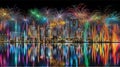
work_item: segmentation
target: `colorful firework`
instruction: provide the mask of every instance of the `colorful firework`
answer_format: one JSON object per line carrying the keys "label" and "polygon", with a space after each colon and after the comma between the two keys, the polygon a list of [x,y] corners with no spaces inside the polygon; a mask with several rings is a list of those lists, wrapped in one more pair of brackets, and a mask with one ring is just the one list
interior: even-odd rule
{"label": "colorful firework", "polygon": [[32,9],[30,10],[28,15],[23,15],[19,12],[17,12],[13,10],[5,9],[1,8],[0,11],[0,65],[3,66],[58,66],[56,65],[63,66],[90,66],[103,65],[107,66],[112,65],[119,65],[120,63],[120,51],[119,53],[120,47],[120,43],[119,45],[120,39],[120,34],[119,29],[120,31],[120,27],[119,20],[120,22],[119,13],[114,12],[112,13],[106,13],[104,14],[99,11],[91,12],[89,12],[89,10],[85,8],[85,5],[79,5],[78,7],[70,8],[69,9],[65,11],[61,10],[61,11],[45,9],[41,11],[38,9]]}

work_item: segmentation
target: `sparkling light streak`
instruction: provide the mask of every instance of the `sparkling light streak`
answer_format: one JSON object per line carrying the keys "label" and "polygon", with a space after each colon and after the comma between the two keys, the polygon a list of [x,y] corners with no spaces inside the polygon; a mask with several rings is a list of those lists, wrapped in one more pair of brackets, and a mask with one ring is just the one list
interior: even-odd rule
{"label": "sparkling light streak", "polygon": [[58,65],[63,66],[84,66],[89,67],[87,66],[102,65],[108,66],[111,65],[120,65],[120,17],[119,13],[114,12],[110,13],[102,13],[98,11],[96,12],[89,12],[89,10],[84,6],[86,5],[79,5],[78,7],[70,8],[65,12],[61,12],[54,10],[46,10],[41,11],[38,9],[31,9],[27,15],[25,16],[22,14],[16,14],[14,10],[12,12],[8,9],[0,8],[0,66],[54,66]]}

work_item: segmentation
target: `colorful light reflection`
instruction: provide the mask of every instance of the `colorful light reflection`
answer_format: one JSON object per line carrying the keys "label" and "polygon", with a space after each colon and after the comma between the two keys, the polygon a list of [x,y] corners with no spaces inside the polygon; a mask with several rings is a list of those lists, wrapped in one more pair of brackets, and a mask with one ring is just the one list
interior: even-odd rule
{"label": "colorful light reflection", "polygon": [[70,8],[66,11],[68,12],[60,12],[51,10],[47,10],[50,12],[46,14],[46,10],[45,10],[41,11],[38,9],[31,9],[29,14],[25,16],[16,12],[13,10],[6,9],[2,8],[0,8],[0,66],[67,66],[77,66],[75,67],[82,66],[114,66],[112,65],[119,66],[120,64],[120,31],[119,33],[120,27],[120,21],[119,14],[114,12],[105,14],[98,12],[90,12],[86,9],[83,6],[83,8],[79,6],[79,7],[74,8]]}

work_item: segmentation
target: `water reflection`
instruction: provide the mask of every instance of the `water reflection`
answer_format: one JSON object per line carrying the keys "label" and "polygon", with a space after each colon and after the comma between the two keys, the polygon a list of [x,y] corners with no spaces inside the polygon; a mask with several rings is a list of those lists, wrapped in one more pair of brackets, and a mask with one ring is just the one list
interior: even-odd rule
{"label": "water reflection", "polygon": [[14,44],[4,43],[4,45],[0,45],[0,65],[3,66],[59,66],[84,66],[89,65],[87,66],[110,65],[120,65],[120,43],[86,43],[86,48],[85,45],[84,47],[85,43],[42,43],[44,44],[36,43],[24,43],[22,44],[18,43]]}

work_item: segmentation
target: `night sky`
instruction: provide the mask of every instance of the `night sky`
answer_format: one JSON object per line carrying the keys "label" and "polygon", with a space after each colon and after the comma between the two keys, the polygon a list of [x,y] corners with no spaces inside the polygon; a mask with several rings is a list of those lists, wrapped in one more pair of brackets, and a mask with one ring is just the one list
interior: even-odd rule
{"label": "night sky", "polygon": [[120,4],[119,5],[120,2],[116,0],[18,0],[20,1],[16,0],[4,0],[2,1],[0,0],[0,7],[11,8],[17,8],[25,12],[29,11],[27,10],[33,8],[38,8],[38,9],[46,7],[49,8],[57,8],[58,10],[65,9],[68,7],[72,7],[73,5],[77,5],[81,3],[85,3],[83,4],[87,5],[87,8],[92,11],[93,10],[97,10],[95,9],[100,10],[102,11],[106,9],[106,7],[110,7],[108,8],[114,11],[118,11],[119,13],[120,9],[120,6],[119,8]]}

